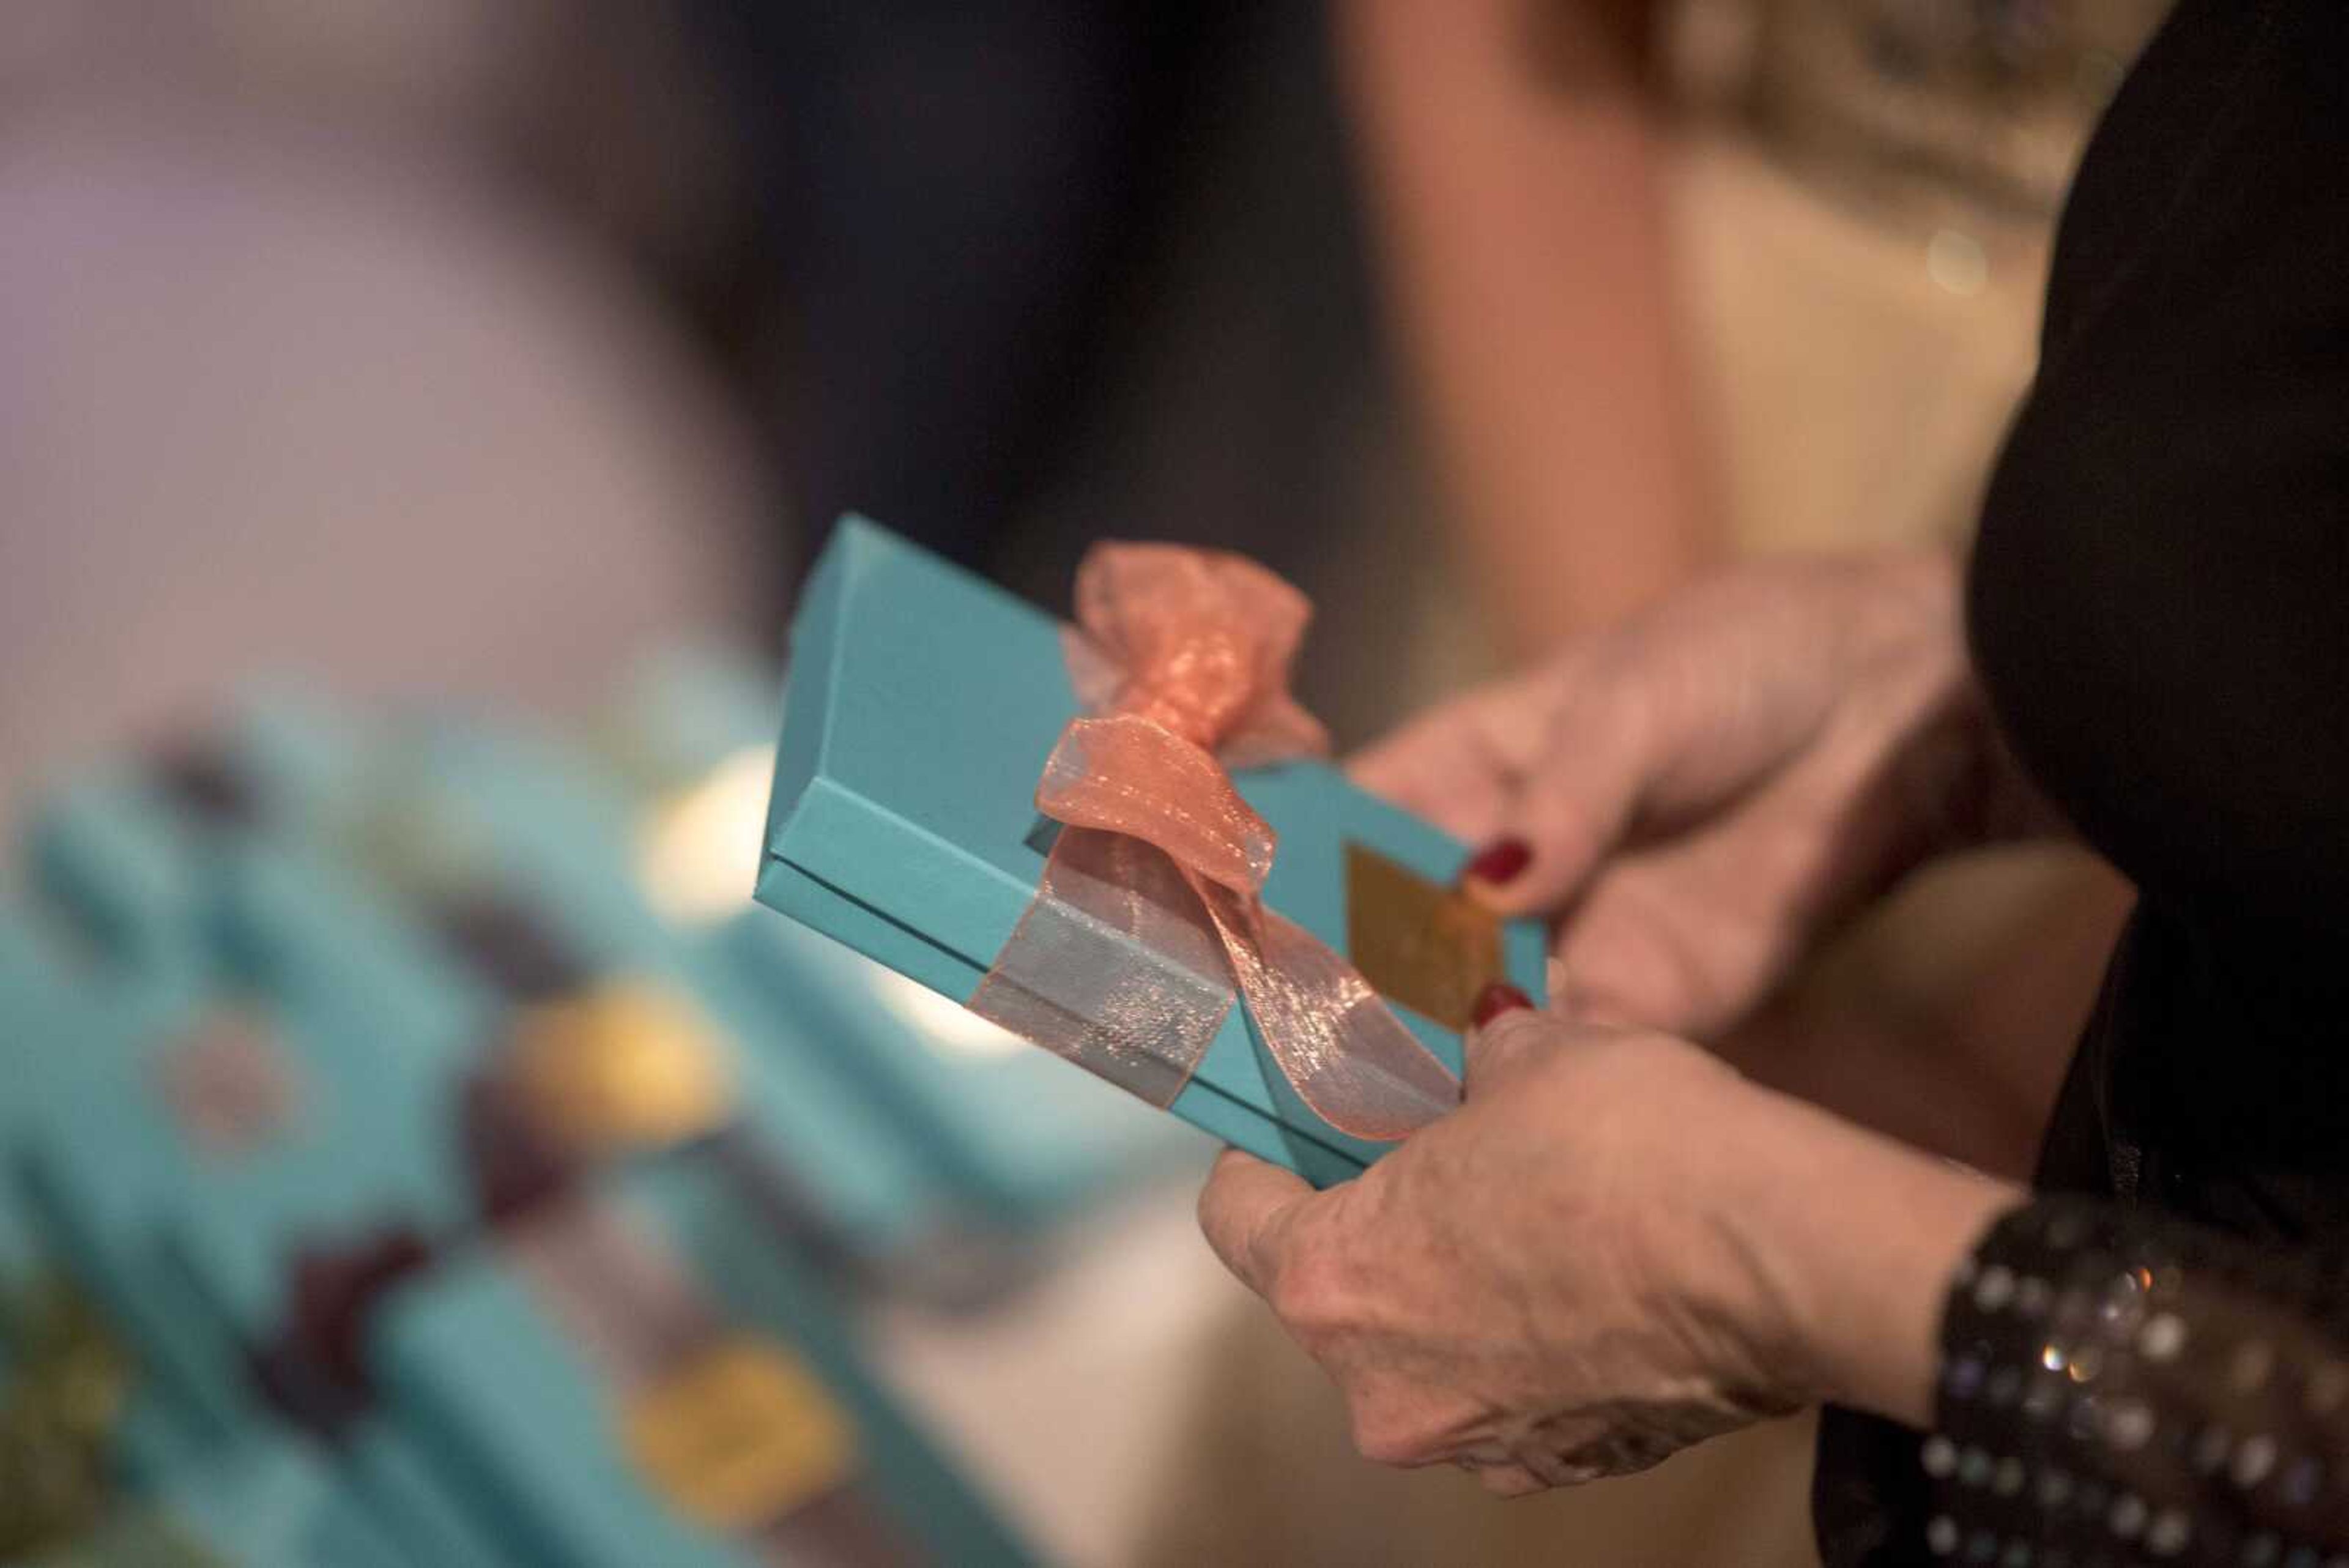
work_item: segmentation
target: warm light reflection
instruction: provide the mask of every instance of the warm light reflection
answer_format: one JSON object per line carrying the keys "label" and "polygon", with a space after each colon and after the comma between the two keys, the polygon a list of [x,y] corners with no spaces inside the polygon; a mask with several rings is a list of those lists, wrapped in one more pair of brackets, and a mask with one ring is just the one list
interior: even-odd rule
{"label": "warm light reflection", "polygon": [[873,982],[883,1002],[932,1045],[944,1053],[979,1056],[1000,1056],[1030,1048],[1026,1042],[939,993],[876,965],[872,970]]}
{"label": "warm light reflection", "polygon": [[[731,754],[694,784],[676,792],[648,812],[638,838],[638,872],[649,903],[667,919],[683,924],[708,924],[731,918],[750,904],[776,753],[771,745],[753,745]],[[943,1054],[994,1058],[1027,1049],[1026,1043],[945,997],[876,964],[869,966],[870,982],[882,1007]]]}
{"label": "warm light reflection", "polygon": [[638,836],[638,873],[648,900],[667,919],[688,924],[710,924],[739,913],[750,900],[774,762],[774,747],[770,744],[747,746],[719,763],[698,783],[674,794],[649,813]]}

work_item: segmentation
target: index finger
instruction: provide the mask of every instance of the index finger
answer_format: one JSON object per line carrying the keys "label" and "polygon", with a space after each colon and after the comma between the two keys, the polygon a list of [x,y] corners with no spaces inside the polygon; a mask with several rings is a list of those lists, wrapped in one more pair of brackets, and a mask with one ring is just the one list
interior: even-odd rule
{"label": "index finger", "polygon": [[1415,718],[1348,760],[1348,772],[1356,784],[1376,794],[1415,812],[1471,844],[1483,842],[1501,827],[1525,771],[1537,758],[1546,733],[1545,705],[1551,680],[1545,671],[1535,678],[1515,678],[1452,700]]}
{"label": "index finger", "polygon": [[1222,1152],[1200,1197],[1197,1212],[1201,1228],[1212,1250],[1229,1270],[1260,1296],[1268,1294],[1284,1257],[1283,1238],[1299,1208],[1316,1195],[1308,1183],[1290,1172],[1233,1148]]}

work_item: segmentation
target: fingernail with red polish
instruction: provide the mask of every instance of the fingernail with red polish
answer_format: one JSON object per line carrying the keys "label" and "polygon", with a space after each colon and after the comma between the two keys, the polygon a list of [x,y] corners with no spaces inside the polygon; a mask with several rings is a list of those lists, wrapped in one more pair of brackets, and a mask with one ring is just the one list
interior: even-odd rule
{"label": "fingernail with red polish", "polygon": [[1472,1010],[1474,1026],[1482,1028],[1505,1012],[1518,1010],[1530,1010],[1533,1005],[1531,998],[1517,987],[1506,981],[1493,981],[1486,984],[1476,996]]}
{"label": "fingernail with red polish", "polygon": [[1464,878],[1497,886],[1508,884],[1523,873],[1532,857],[1530,846],[1522,837],[1506,836],[1488,843],[1469,860],[1464,869]]}

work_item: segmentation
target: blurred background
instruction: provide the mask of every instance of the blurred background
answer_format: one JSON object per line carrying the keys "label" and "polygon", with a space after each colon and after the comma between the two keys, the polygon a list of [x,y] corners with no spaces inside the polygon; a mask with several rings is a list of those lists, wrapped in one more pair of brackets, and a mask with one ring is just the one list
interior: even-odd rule
{"label": "blurred background", "polygon": [[[2010,403],[2030,375],[2049,231],[2081,140],[2161,9],[2155,0],[1332,0],[1314,5],[579,0],[10,0],[0,13],[0,800],[17,852],[0,886],[0,1555],[82,1542],[154,1563],[159,1529],[233,1561],[911,1561],[1806,1563],[1806,1423],[1713,1444],[1638,1480],[1503,1508],[1460,1476],[1392,1475],[1354,1459],[1335,1399],[1205,1251],[1188,1210],[1208,1149],[1048,1060],[1031,1061],[745,905],[792,596],[833,516],[858,509],[1056,609],[1091,539],[1168,537],[1247,550],[1306,587],[1319,606],[1301,693],[1349,744],[1743,552],[1961,543]],[[1919,878],[1723,1049],[1758,1075],[1986,1168],[2022,1169],[2126,888],[2059,851],[1987,854]],[[626,1385],[635,1409],[683,1382],[696,1419],[788,1407],[798,1446],[763,1455],[764,1503],[663,1492],[627,1513],[608,1451],[550,1438],[586,1387]],[[1860,1051],[1913,1057],[1907,1098],[1852,1104],[1837,1066]],[[812,1375],[710,1351],[719,1321],[756,1320]],[[774,1280],[715,1282],[698,1244],[772,1253]],[[701,1384],[647,1343],[709,1352]]]}

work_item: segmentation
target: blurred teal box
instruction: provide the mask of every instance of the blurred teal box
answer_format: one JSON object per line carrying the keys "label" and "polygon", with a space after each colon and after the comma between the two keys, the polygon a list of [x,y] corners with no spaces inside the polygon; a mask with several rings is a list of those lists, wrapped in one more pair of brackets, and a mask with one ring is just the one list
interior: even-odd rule
{"label": "blurred teal box", "polygon": [[144,971],[182,965],[202,916],[205,897],[201,867],[191,859],[170,804],[144,774],[129,766],[111,765],[88,770],[42,796],[24,826],[24,850],[42,895],[99,951],[119,965]]}
{"label": "blurred teal box", "polygon": [[411,1433],[382,1415],[371,1415],[338,1437],[335,1451],[348,1489],[386,1536],[401,1546],[400,1562],[437,1568],[497,1568],[512,1560],[482,1528],[478,1518],[467,1510]]}
{"label": "blurred teal box", "polygon": [[860,1255],[883,1255],[924,1246],[951,1220],[952,1197],[926,1171],[920,1152],[827,1056],[792,1007],[781,1007],[718,955],[664,921],[645,901],[631,858],[641,817],[615,784],[598,777],[562,748],[518,731],[445,724],[417,749],[426,776],[417,787],[439,803],[436,814],[479,844],[479,865],[506,895],[536,911],[604,978],[634,977],[665,983],[702,1009],[729,1044],[740,1118],[775,1143],[821,1219]]}
{"label": "blurred teal box", "polygon": [[0,1094],[0,1291],[16,1287],[28,1281],[43,1263],[43,1251],[27,1199],[23,1171],[26,1143],[45,1113],[45,1099],[27,1090],[47,1054],[81,1049],[71,1000],[83,960],[57,940],[51,922],[30,901],[0,898],[0,1071],[13,1090]]}
{"label": "blurred teal box", "polygon": [[735,920],[719,934],[724,948],[791,1012],[802,1034],[855,1073],[895,1120],[907,1147],[920,1151],[954,1189],[1000,1222],[1016,1226],[1041,1225],[1098,1204],[1154,1174],[1203,1161],[1206,1139],[1100,1079],[1081,1072],[964,1011],[936,1016],[945,1004],[869,959],[805,926],[775,920],[761,913]]}
{"label": "blurred teal box", "polygon": [[10,1088],[0,1096],[0,1405],[11,1376],[41,1356],[40,1346],[18,1338],[52,1289],[67,1284],[103,1314],[128,1295],[136,1296],[142,1312],[135,1320],[114,1319],[109,1325],[134,1364],[129,1402],[113,1428],[111,1457],[118,1474],[133,1483],[150,1479],[204,1451],[224,1433],[226,1404],[190,1400],[191,1389],[222,1390],[233,1377],[216,1344],[146,1290],[152,1277],[113,1274],[115,1291],[93,1290],[89,1277],[112,1252],[60,1236],[35,1192],[30,1171],[36,1140],[53,1123],[64,1087],[57,1069],[81,1062],[85,1054],[130,1047],[153,1020],[178,1013],[179,1003],[154,989],[127,985],[104,959],[78,949],[76,933],[61,929],[54,910],[27,900],[0,901],[0,1070]]}
{"label": "blurred teal box", "polygon": [[219,939],[225,972],[238,988],[222,1001],[283,1063],[291,1098],[283,1125],[245,1147],[208,1151],[171,1120],[167,1104],[151,1110],[178,1136],[159,1140],[178,1150],[178,1183],[156,1221],[192,1309],[218,1312],[238,1338],[250,1342],[279,1326],[298,1252],[359,1244],[396,1225],[431,1234],[473,1222],[477,1203],[464,1141],[464,1090],[490,1054],[495,1014],[492,1002],[446,968],[421,936],[330,861],[302,849],[256,843],[222,856]]}
{"label": "blurred teal box", "polygon": [[[143,1369],[139,1396],[116,1435],[122,1478],[140,1490],[274,1423],[243,1365],[244,1345],[274,1328],[286,1307],[287,1260],[294,1246],[422,1209],[441,1224],[464,1217],[462,1171],[453,1156],[453,1075],[478,1032],[462,1002],[368,896],[316,861],[258,834],[211,832],[143,775],[104,772],[50,799],[44,900],[0,909],[0,1006],[17,1092],[0,1101],[0,1137],[17,1207],[0,1201],[0,1232],[15,1232],[26,1278],[61,1270],[88,1291]],[[170,1100],[171,1063],[231,1010],[265,1011],[294,1079],[296,1104],[281,1135],[233,1151],[201,1149]],[[387,1506],[437,1562],[473,1563],[442,1522],[421,1517],[412,1490]],[[360,1430],[345,1446],[355,1473],[373,1480],[380,1440]]]}
{"label": "blurred teal box", "polygon": [[43,1259],[79,1285],[108,1317],[167,1396],[167,1418],[191,1442],[214,1442],[238,1428],[251,1412],[243,1370],[216,1318],[191,1309],[185,1289],[162,1259],[162,1218],[181,1193],[190,1168],[181,1132],[155,1104],[155,1052],[199,1028],[211,999],[200,991],[142,990],[86,995],[63,1023],[69,1048],[41,1053],[18,1064],[15,1087],[27,1111],[10,1155]]}
{"label": "blurred teal box", "polygon": [[[424,950],[415,962],[475,999],[482,1015],[477,1056],[491,1051],[507,1003],[485,994],[463,959],[422,929],[433,896],[482,896],[528,912],[600,983],[622,979],[662,984],[705,1013],[729,1041],[742,1117],[784,1142],[813,1209],[851,1251],[867,1256],[922,1247],[939,1223],[945,1198],[923,1170],[920,1154],[803,1039],[795,1022],[727,964],[647,908],[631,863],[640,816],[620,784],[562,743],[523,725],[455,716],[371,720],[316,692],[281,686],[250,692],[223,718],[219,752],[255,805],[257,819],[247,831],[208,832],[191,823],[182,833],[215,868],[268,847],[305,853],[351,883],[356,899],[388,904],[409,928],[404,946]],[[333,910],[317,915],[332,929]]]}
{"label": "blurred teal box", "polygon": [[301,1440],[254,1435],[159,1475],[150,1490],[120,1503],[86,1539],[33,1560],[37,1568],[399,1568],[417,1560],[385,1533],[318,1452]]}
{"label": "blurred teal box", "polygon": [[[243,1350],[278,1324],[296,1249],[350,1241],[397,1221],[429,1231],[466,1221],[471,1207],[457,1111],[464,1070],[480,1055],[483,1016],[372,900],[313,857],[257,843],[220,857],[208,930],[208,983],[172,993],[155,987],[90,993],[71,1026],[75,1049],[42,1055],[28,1076],[42,1108],[25,1131],[20,1155],[39,1228],[68,1272],[86,1285],[160,1372],[202,1432],[235,1431],[260,1412]],[[229,1143],[204,1135],[178,1088],[217,1065],[283,1075],[285,1106]]]}
{"label": "blurred teal box", "polygon": [[[740,1163],[741,1150],[697,1145],[607,1177],[582,1199],[534,1218],[397,1300],[373,1327],[371,1360],[396,1417],[497,1539],[523,1561],[598,1568],[742,1568],[776,1560],[1009,1568],[1031,1561],[1014,1535],[867,1369],[848,1330],[787,1240],[772,1230],[757,1168]],[[823,1408],[846,1418],[849,1483],[790,1493],[754,1525],[710,1523],[663,1491],[630,1441],[632,1397],[612,1385],[609,1358],[635,1362],[652,1384],[678,1366],[679,1286],[680,1279],[727,1343],[772,1346],[815,1378]],[[788,1410],[729,1408],[693,1448],[696,1474],[740,1472],[743,1447],[829,1424],[802,1402]],[[593,1353],[574,1335],[584,1321],[605,1349]],[[556,1289],[575,1293],[570,1310],[549,1301]],[[616,1232],[626,1240],[616,1258],[607,1245]]]}
{"label": "blurred teal box", "polygon": [[[857,517],[844,518],[806,588],[794,625],[785,715],[757,898],[957,1002],[971,995],[1032,899],[1050,839],[1032,798],[1045,760],[1076,709],[1057,620]],[[1429,878],[1449,884],[1464,858],[1464,847],[1427,824],[1361,792],[1329,765],[1304,761],[1238,774],[1239,791],[1280,835],[1280,849],[1265,891],[1269,905],[1340,950],[1345,949],[1345,846],[1358,842]],[[1302,1102],[1257,1041],[1244,1009],[1236,1009],[1172,1110],[1222,1139],[1326,1185],[1355,1175],[1389,1148],[1330,1128]],[[1505,962],[1512,981],[1537,998],[1543,994],[1545,940],[1537,922],[1513,922],[1504,932]],[[1455,1073],[1462,1064],[1458,1035],[1401,1006],[1396,1013]]]}

